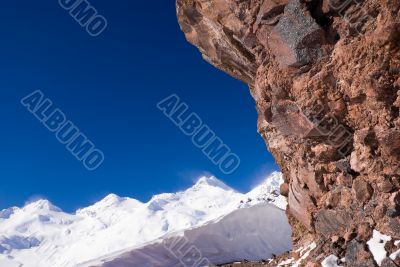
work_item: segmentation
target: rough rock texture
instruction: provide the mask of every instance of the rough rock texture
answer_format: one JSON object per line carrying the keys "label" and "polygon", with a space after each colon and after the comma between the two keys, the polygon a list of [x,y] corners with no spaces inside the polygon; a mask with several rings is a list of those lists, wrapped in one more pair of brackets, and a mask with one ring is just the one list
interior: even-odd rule
{"label": "rough rock texture", "polygon": [[180,25],[189,42],[198,47],[205,59],[218,68],[248,84],[259,114],[258,129],[282,170],[286,180],[284,187],[289,200],[289,215],[294,231],[294,240],[300,240],[304,230],[313,233],[315,241],[335,240],[324,245],[320,253],[329,254],[335,252],[339,258],[346,257],[348,266],[374,266],[370,253],[366,248],[366,243],[375,229],[396,239],[400,239],[400,78],[400,0],[360,0],[356,1],[332,0],[177,0],[177,12]]}

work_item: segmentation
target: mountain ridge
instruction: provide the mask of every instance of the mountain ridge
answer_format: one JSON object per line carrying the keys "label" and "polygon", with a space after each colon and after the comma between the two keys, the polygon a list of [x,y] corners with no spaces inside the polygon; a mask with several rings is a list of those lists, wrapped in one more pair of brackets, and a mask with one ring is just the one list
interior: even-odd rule
{"label": "mountain ridge", "polygon": [[[226,215],[238,209],[251,207],[261,203],[272,203],[281,197],[274,195],[267,199],[263,196],[271,194],[263,190],[280,190],[276,179],[280,174],[275,174],[273,179],[266,179],[259,187],[247,194],[239,193],[214,177],[202,177],[191,187],[186,190],[175,193],[169,193],[154,195],[148,202],[144,203],[132,198],[119,196],[111,194],[90,206],[78,210],[72,214],[64,212],[49,201],[41,199],[30,203],[20,208],[13,208],[1,211],[0,221],[0,267],[8,267],[9,265],[3,265],[1,260],[8,260],[20,262],[26,266],[54,267],[60,258],[71,259],[76,259],[76,263],[92,260],[104,255],[131,247],[142,245],[172,233],[176,233],[188,229],[199,227]],[[25,265],[34,262],[38,265]],[[43,258],[49,262],[43,262]]]}

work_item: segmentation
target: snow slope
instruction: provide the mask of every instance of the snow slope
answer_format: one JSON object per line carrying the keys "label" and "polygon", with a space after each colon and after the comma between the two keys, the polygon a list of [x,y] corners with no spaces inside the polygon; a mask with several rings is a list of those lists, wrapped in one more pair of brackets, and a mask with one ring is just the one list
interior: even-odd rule
{"label": "snow slope", "polygon": [[[203,177],[192,187],[185,191],[172,194],[163,194],[154,196],[149,202],[145,203],[129,198],[122,198],[115,195],[110,195],[92,206],[79,210],[74,214],[67,214],[44,199],[29,204],[22,208],[11,208],[0,212],[0,267],[10,267],[22,265],[26,267],[71,267],[134,247],[142,247],[163,239],[169,236],[182,234],[186,230],[195,231],[209,224],[214,225],[218,222],[218,218],[229,218],[234,211],[243,208],[251,211],[254,205],[267,202],[274,203],[283,209],[286,205],[284,199],[277,195],[282,178],[280,173],[275,173],[247,195],[235,191],[214,177]],[[238,226],[242,223],[240,216],[236,216]],[[274,213],[285,213],[277,208]],[[254,239],[259,238],[258,233],[254,232]],[[228,232],[222,232],[226,237]]]}
{"label": "snow slope", "polygon": [[81,265],[81,267],[99,266],[104,267],[123,267],[140,266],[144,267],[207,266],[211,264],[220,264],[243,260],[255,260],[268,259],[275,255],[281,254],[291,249],[290,227],[288,223],[284,212],[272,204],[260,204],[253,207],[239,209],[218,220],[206,224],[197,228],[186,230],[180,233],[176,233],[171,237],[167,237],[142,247],[115,254],[98,261],[91,262]]}

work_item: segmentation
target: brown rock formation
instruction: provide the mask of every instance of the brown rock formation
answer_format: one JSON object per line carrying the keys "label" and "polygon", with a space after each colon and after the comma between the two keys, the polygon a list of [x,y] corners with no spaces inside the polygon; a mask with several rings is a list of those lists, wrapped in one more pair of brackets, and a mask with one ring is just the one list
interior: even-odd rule
{"label": "brown rock formation", "polygon": [[[297,220],[290,219],[294,226],[299,222],[314,235],[316,241],[333,240],[344,240],[332,250],[332,242],[326,242],[322,249],[326,253],[335,252],[338,257],[346,257],[348,266],[375,266],[365,245],[373,228],[400,240],[400,116],[400,0],[388,0],[345,1],[339,0],[177,0],[177,12],[180,25],[188,40],[199,49],[207,61],[236,78],[248,84],[259,114],[258,129],[281,168],[287,182],[284,186],[289,200],[289,214]],[[301,238],[295,226],[295,241]]]}

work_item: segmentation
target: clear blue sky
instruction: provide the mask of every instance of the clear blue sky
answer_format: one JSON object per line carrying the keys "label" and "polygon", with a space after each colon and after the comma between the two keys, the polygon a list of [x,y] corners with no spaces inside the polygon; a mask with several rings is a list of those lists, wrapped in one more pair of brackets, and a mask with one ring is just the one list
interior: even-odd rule
{"label": "clear blue sky", "polygon": [[[163,192],[174,192],[190,186],[197,177],[204,173],[212,173],[234,188],[243,191],[250,189],[263,176],[277,168],[256,130],[256,111],[246,85],[237,81],[203,61],[197,49],[187,43],[176,22],[174,1],[112,1],[100,0],[91,2],[108,21],[108,28],[100,37],[92,38],[55,0],[31,1],[14,0],[3,2],[0,12],[1,43],[0,76],[0,117],[2,124],[0,135],[0,209],[15,205],[23,205],[25,201],[37,197],[45,197],[68,212],[90,204],[111,192],[123,196],[130,196],[146,202],[152,195]],[[37,89],[42,90],[105,154],[106,159],[102,167],[94,172],[87,171],[44,126],[20,104],[20,98]],[[241,166],[233,175],[225,175],[215,166],[156,107],[157,102],[173,93],[179,95],[241,158]]]}

